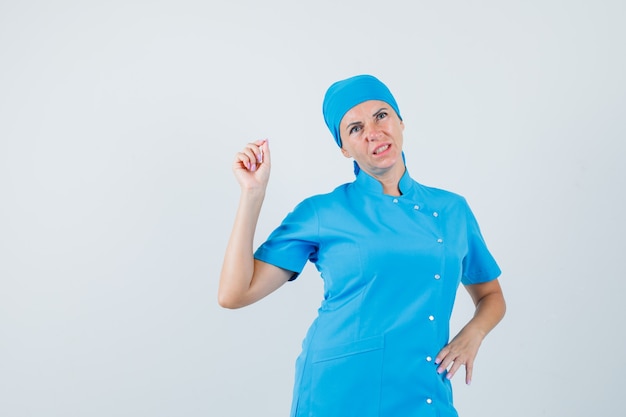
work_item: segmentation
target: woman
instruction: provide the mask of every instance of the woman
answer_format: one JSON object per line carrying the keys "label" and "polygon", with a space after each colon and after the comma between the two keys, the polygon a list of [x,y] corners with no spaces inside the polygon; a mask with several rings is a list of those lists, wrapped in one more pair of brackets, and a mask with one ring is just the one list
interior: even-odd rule
{"label": "woman", "polygon": [[[324,281],[324,297],[318,316],[308,331],[296,364],[296,376],[291,416],[342,417],[397,416],[458,416],[453,406],[450,380],[461,366],[465,366],[466,384],[471,382],[473,363],[482,340],[504,315],[505,303],[498,280],[501,271],[485,245],[475,218],[463,197],[443,190],[423,186],[412,179],[405,166],[402,149],[404,123],[394,97],[385,85],[372,75],[360,75],[333,83],[326,93],[323,106],[324,118],[343,155],[354,160],[356,181],[340,186],[330,193],[311,197],[301,202],[253,254],[253,236],[270,174],[270,149],[266,140],[248,144],[235,158],[233,169],[241,188],[241,196],[220,279],[219,302],[223,307],[236,308],[252,304],[299,275],[307,261],[314,262]],[[463,283],[476,305],[475,315],[449,343],[449,322],[458,284]]]}

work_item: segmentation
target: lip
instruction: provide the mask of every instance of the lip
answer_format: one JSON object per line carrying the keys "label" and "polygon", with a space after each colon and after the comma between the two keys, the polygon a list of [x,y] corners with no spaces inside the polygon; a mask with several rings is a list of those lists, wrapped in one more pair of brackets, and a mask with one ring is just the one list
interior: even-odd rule
{"label": "lip", "polygon": [[[380,157],[385,155],[391,151],[392,145],[389,143],[386,143],[376,146],[372,152],[372,155],[375,157]],[[387,145],[388,148],[380,153],[375,153],[376,150]]]}

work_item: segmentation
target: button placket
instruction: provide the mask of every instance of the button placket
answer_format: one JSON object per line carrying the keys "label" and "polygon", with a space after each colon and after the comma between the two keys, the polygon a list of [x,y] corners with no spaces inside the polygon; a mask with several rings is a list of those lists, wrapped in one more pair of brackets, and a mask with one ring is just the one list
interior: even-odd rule
{"label": "button placket", "polygon": [[[432,211],[432,215],[435,222],[438,226],[440,225],[437,221],[440,217],[440,213],[437,211]],[[439,281],[441,278],[441,273],[434,273],[432,276],[435,281]],[[432,397],[426,397],[425,402],[426,404],[431,405],[434,403]],[[434,324],[435,322],[435,315],[429,315],[428,318],[429,321]],[[444,241],[443,237],[442,236],[436,239],[437,243],[443,245]],[[432,364],[434,360],[432,356],[427,356],[426,361]]]}
{"label": "button placket", "polygon": [[[438,219],[440,215],[439,212],[433,210],[432,215],[435,219]],[[437,239],[437,243],[442,244],[443,242],[443,237],[442,239],[441,237]]]}

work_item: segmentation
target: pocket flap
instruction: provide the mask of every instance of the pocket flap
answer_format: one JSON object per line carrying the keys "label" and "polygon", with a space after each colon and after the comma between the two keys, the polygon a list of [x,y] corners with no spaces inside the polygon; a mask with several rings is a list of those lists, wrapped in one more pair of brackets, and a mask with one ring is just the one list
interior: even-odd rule
{"label": "pocket flap", "polygon": [[353,342],[318,350],[312,352],[312,361],[313,363],[336,359],[343,357],[380,349],[384,348],[384,337],[382,336],[373,337],[359,340]]}

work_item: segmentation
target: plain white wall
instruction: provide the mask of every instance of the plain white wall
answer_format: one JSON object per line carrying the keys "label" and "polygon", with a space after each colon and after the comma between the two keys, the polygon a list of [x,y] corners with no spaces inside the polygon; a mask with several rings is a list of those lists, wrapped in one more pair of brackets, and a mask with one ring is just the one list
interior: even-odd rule
{"label": "plain white wall", "polygon": [[[351,162],[341,156],[323,122],[320,105],[326,88],[335,80],[359,73],[374,73],[395,93],[405,121],[405,149],[410,173],[420,182],[462,193],[473,207],[489,245],[504,271],[501,280],[509,306],[507,317],[483,343],[471,388],[455,379],[456,404],[462,416],[569,416],[618,415],[626,361],[626,342],[619,329],[624,321],[623,239],[626,172],[623,163],[626,104],[626,7],[623,1],[356,1],[178,1],[0,1],[0,416],[279,416],[288,414],[295,356],[321,299],[321,281],[311,265],[300,278],[254,306],[236,311],[223,310],[215,303],[218,275],[239,192],[230,170],[233,155],[248,141],[270,137],[274,169],[257,236],[258,244],[299,200],[352,179]],[[462,288],[451,326],[457,330],[473,311]]]}

